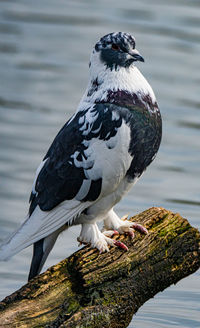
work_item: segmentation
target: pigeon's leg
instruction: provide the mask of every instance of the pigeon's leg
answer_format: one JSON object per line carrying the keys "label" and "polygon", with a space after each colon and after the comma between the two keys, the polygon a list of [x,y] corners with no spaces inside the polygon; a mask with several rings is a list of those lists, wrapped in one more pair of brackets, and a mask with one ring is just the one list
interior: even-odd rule
{"label": "pigeon's leg", "polygon": [[121,234],[123,234],[125,233],[130,235],[133,240],[134,237],[134,232],[135,230],[141,232],[139,233],[148,234],[148,232],[146,228],[141,225],[137,223],[131,222],[125,219],[125,220],[120,219],[117,215],[113,210],[111,210],[109,211],[107,217],[104,221],[103,233],[106,235],[107,235],[107,231],[108,231],[112,230],[117,231]]}
{"label": "pigeon's leg", "polygon": [[[88,245],[88,244],[93,248],[97,248],[100,252],[101,253],[109,250],[108,246],[117,246],[122,249],[127,250],[127,248],[122,242],[118,241],[115,240],[108,237],[100,231],[96,223],[92,224],[85,223],[81,225],[83,226],[82,227],[80,235],[77,239],[80,243],[80,244],[84,244]],[[112,235],[116,234],[114,233],[114,231]]]}

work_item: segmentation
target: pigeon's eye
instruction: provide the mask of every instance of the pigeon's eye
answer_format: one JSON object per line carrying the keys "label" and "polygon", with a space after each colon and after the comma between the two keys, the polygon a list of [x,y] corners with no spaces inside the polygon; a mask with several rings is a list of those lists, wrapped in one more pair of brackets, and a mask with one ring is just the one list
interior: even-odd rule
{"label": "pigeon's eye", "polygon": [[114,50],[119,50],[119,46],[116,44],[112,44],[111,48]]}

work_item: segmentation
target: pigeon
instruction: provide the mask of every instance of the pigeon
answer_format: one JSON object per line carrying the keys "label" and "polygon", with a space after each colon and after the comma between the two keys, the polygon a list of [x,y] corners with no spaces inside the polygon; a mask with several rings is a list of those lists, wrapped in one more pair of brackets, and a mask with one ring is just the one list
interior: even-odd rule
{"label": "pigeon", "polygon": [[[37,170],[33,184],[30,200],[29,212],[24,222],[17,231],[0,246],[0,260],[6,260],[23,249],[33,244],[33,256],[28,279],[32,279],[39,274],[59,234],[64,230],[74,225],[81,225],[80,235],[77,239],[82,244],[98,249],[100,253],[108,251],[110,247],[115,246],[127,250],[126,245],[112,237],[118,234],[129,234],[133,239],[135,230],[145,234],[149,233],[142,225],[119,218],[113,208],[138,180],[157,154],[160,145],[162,133],[162,121],[155,95],[150,85],[135,65],[136,61],[144,62],[143,58],[135,47],[135,38],[128,33],[116,32],[105,35],[98,41],[92,51],[89,66],[89,83],[76,111],[58,133]],[[102,232],[97,224],[101,220],[104,224]]]}

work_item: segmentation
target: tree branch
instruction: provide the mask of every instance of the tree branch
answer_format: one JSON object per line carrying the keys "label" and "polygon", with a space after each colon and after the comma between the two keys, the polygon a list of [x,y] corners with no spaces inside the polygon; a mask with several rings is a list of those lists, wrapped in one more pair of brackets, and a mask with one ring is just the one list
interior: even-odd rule
{"label": "tree branch", "polygon": [[0,304],[0,327],[25,328],[41,327],[52,328],[58,327],[62,328],[67,327],[123,328],[128,326],[133,316],[142,304],[159,292],[197,270],[200,266],[200,234],[197,229],[191,227],[187,220],[176,214],[161,208],[151,208],[138,215],[134,216],[131,220],[142,224],[149,230],[149,234],[145,236],[137,233],[133,242],[127,237],[121,236],[120,240],[124,241],[129,248],[128,253],[116,248],[111,248],[109,253],[99,254],[96,250],[85,247],[29,282],[19,290],[4,299]]}

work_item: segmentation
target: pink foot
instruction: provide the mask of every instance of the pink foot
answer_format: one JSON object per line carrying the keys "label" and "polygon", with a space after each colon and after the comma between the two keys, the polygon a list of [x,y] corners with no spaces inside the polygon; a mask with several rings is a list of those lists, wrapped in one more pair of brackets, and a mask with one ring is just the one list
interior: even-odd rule
{"label": "pink foot", "polygon": [[116,235],[119,235],[119,232],[116,230],[106,230],[108,231],[103,231],[103,233],[106,237],[110,237],[111,238]]}
{"label": "pink foot", "polygon": [[128,251],[128,247],[123,243],[120,241],[114,240],[114,245],[126,251]]}
{"label": "pink foot", "polygon": [[139,232],[143,234],[148,234],[148,230],[143,226],[137,223],[133,223],[131,226],[131,228],[132,228]]}

